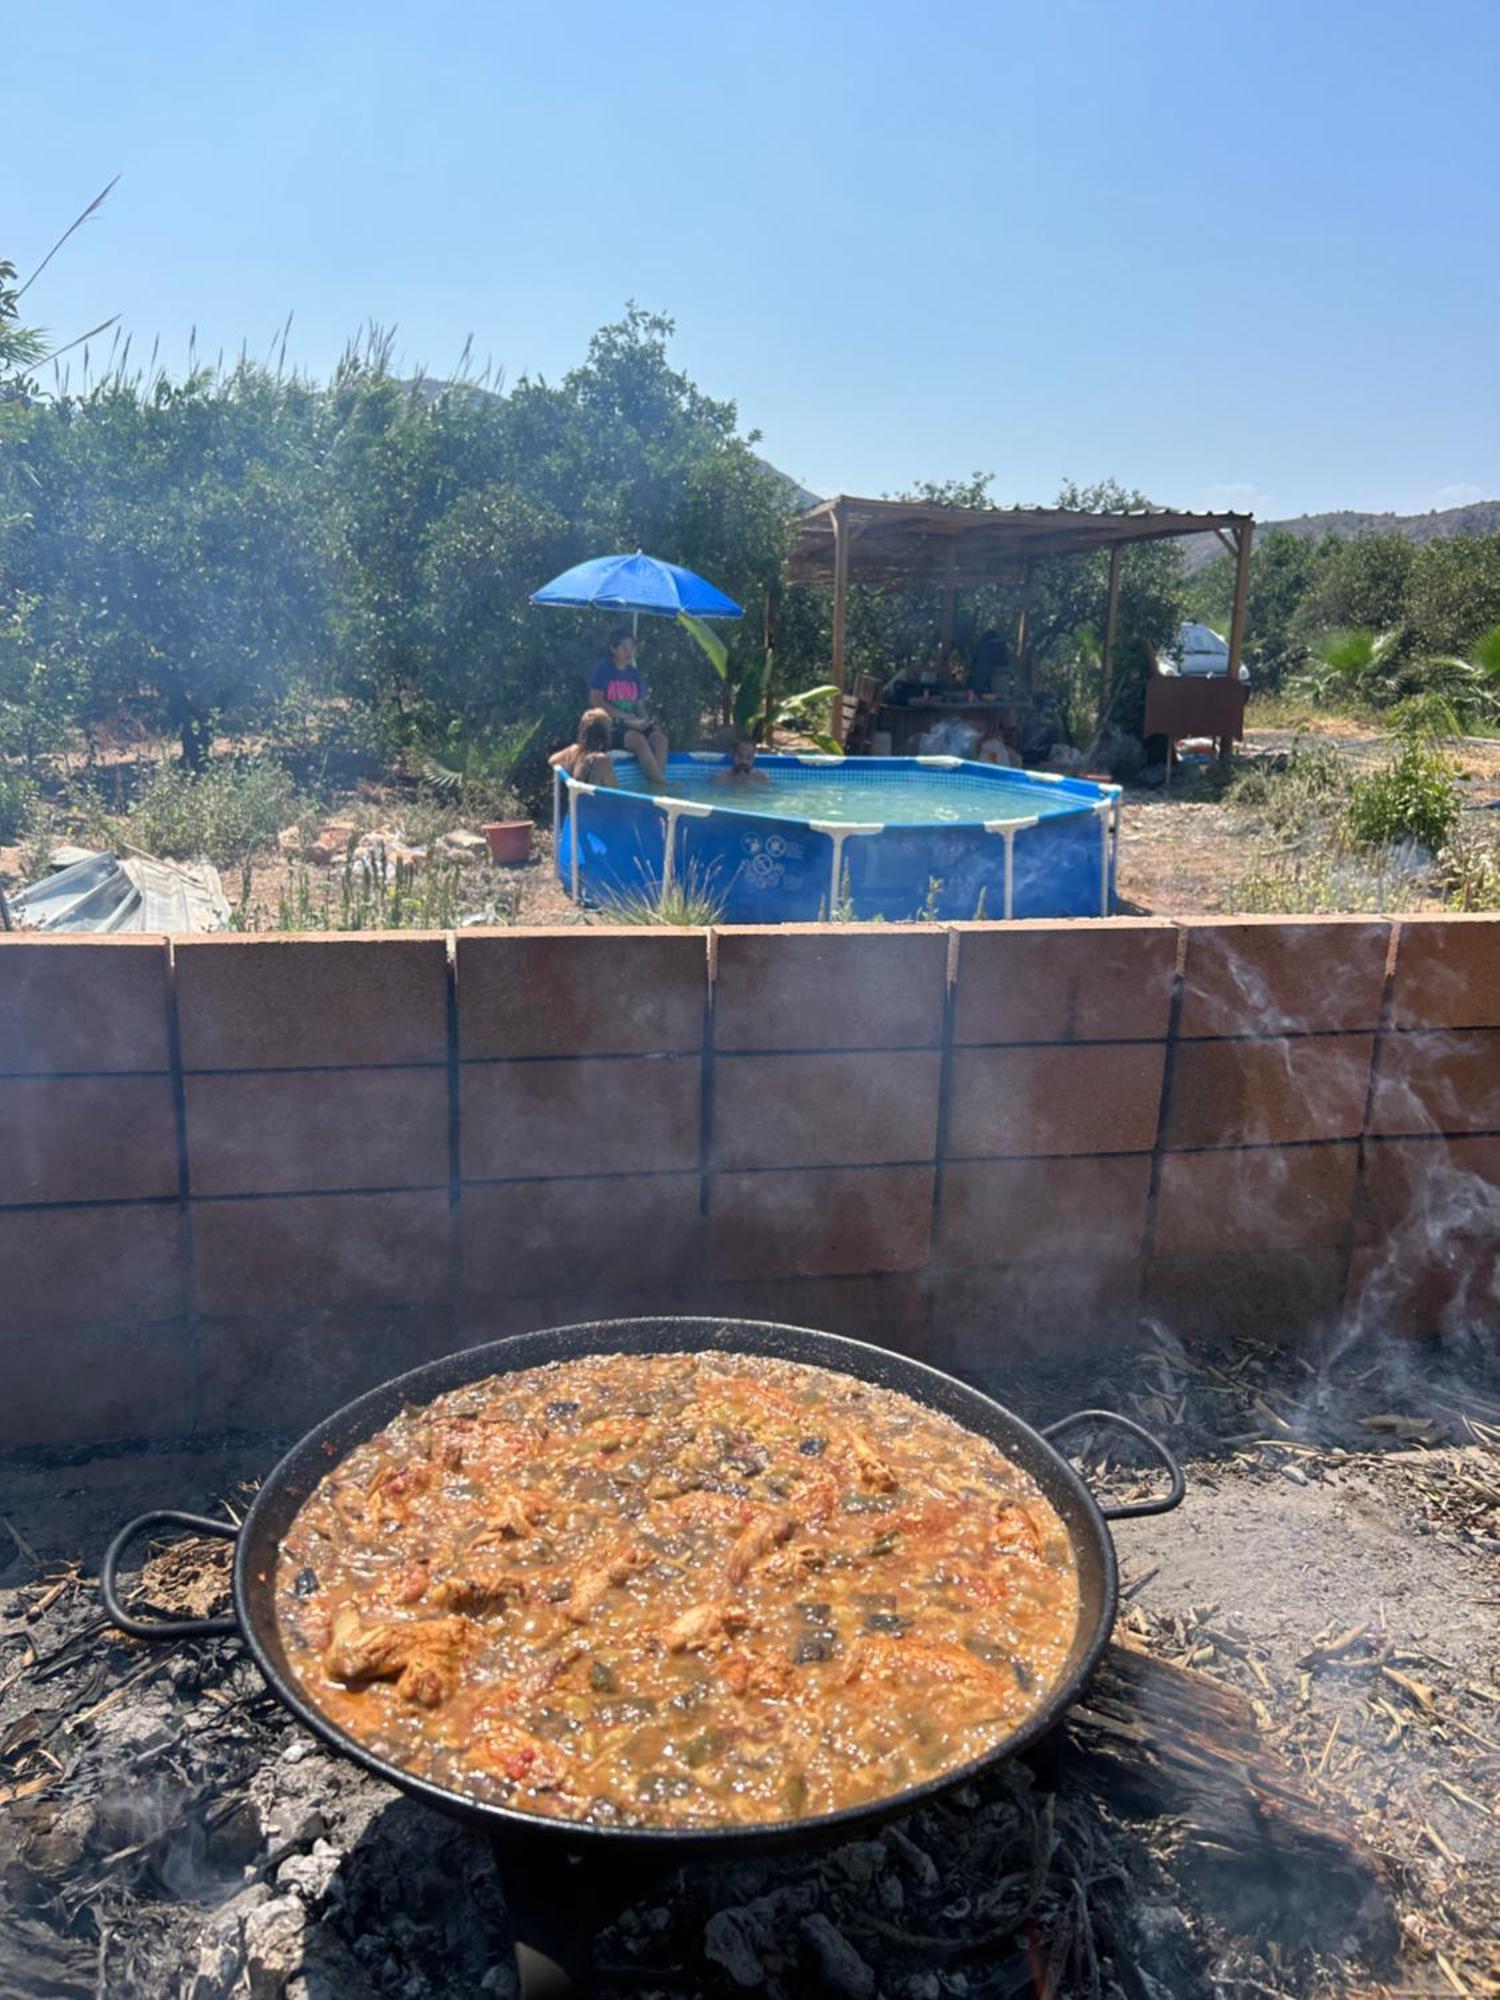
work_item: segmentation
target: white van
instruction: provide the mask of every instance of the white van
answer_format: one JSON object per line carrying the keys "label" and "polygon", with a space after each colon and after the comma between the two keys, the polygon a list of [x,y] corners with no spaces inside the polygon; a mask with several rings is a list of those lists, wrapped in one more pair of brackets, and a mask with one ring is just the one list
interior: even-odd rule
{"label": "white van", "polygon": [[[1190,621],[1179,625],[1175,644],[1158,658],[1158,670],[1164,675],[1176,677],[1226,676],[1230,646],[1225,638],[1204,624]],[[1237,677],[1242,684],[1248,684],[1250,675],[1242,660]]]}

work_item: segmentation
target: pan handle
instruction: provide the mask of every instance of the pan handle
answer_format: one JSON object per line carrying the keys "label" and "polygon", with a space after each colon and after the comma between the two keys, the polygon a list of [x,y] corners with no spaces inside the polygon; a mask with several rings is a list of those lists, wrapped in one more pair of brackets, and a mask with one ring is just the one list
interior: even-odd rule
{"label": "pan handle", "polygon": [[123,1608],[118,1592],[118,1570],[125,1551],[133,1541],[160,1524],[172,1524],[232,1541],[237,1539],[239,1530],[236,1524],[174,1510],[153,1510],[137,1517],[120,1530],[109,1545],[101,1565],[100,1588],[104,1606],[113,1624],[128,1635],[145,1640],[158,1641],[220,1635],[238,1631],[238,1619],[232,1614],[214,1618],[173,1618],[160,1613],[144,1620]]}
{"label": "pan handle", "polygon": [[1177,1459],[1163,1442],[1133,1420],[1112,1411],[1088,1409],[1078,1411],[1043,1429],[1040,1434],[1049,1441],[1059,1434],[1084,1422],[1089,1422],[1122,1430],[1148,1447],[1170,1474],[1170,1491],[1164,1496],[1135,1502],[1110,1505],[1100,1502],[1100,1511],[1105,1521],[1164,1514],[1181,1505],[1186,1489],[1185,1475]]}

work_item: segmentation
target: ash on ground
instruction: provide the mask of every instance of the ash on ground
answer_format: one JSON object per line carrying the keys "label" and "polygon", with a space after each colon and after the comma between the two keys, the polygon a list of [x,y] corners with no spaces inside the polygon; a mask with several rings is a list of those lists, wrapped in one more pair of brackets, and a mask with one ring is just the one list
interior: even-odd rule
{"label": "ash on ground", "polygon": [[[1124,1582],[1120,1637],[1232,1689],[1319,1811],[1389,1863],[1389,1916],[1309,1911],[1231,1868],[1212,1871],[1212,1844],[1186,1815],[1131,1812],[1086,1755],[1012,1764],[869,1837],[818,1853],[681,1871],[612,1913],[596,1937],[597,1992],[609,1996],[835,1995],[877,2000],[1036,1995],[1163,1997],[1500,1992],[1500,1582],[1500,1400],[1470,1371],[1377,1370],[1336,1398],[1306,1361],[1249,1348],[1191,1352],[1154,1337],[1117,1374],[1114,1396],[1191,1453],[1189,1502],[1177,1515],[1117,1528]],[[288,1717],[231,1638],[151,1647],[116,1636],[101,1620],[93,1574],[108,1534],[143,1504],[242,1502],[234,1484],[272,1457],[258,1445],[12,1469],[0,1499],[0,2000],[148,1995],[197,2000],[356,2000],[516,1994],[511,1918],[489,1840],[398,1795],[321,1746]],[[223,1603],[223,1544],[190,1542],[152,1556],[149,1594],[176,1610],[204,1613]],[[1004,1398],[1041,1417],[1070,1407],[1066,1386],[1007,1384]],[[1135,1491],[1150,1475],[1126,1467],[1113,1480]]]}

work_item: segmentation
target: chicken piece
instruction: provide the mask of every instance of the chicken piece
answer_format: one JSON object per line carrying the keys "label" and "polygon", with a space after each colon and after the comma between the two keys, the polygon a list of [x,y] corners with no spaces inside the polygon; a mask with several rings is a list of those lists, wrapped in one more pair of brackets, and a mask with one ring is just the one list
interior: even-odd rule
{"label": "chicken piece", "polygon": [[1013,1695],[1013,1685],[960,1644],[941,1641],[925,1641],[913,1638],[896,1639],[875,1635],[861,1635],[851,1644],[844,1679],[846,1684],[871,1679],[891,1688],[932,1694],[942,1687],[961,1687],[997,1694],[1008,1700]]}
{"label": "chicken piece", "polygon": [[776,1700],[783,1699],[792,1690],[794,1677],[791,1665],[785,1660],[759,1657],[746,1653],[732,1653],[724,1657],[719,1670],[719,1678],[730,1694]]}
{"label": "chicken piece", "polygon": [[849,1448],[862,1486],[873,1492],[888,1492],[894,1489],[897,1483],[895,1476],[887,1462],[859,1431],[851,1431],[848,1435]]}
{"label": "chicken piece", "polygon": [[505,1608],[507,1604],[523,1600],[527,1593],[526,1579],[481,1552],[461,1559],[459,1566],[430,1587],[429,1600],[441,1610],[481,1615]]}
{"label": "chicken piece", "polygon": [[995,1539],[1006,1551],[1025,1552],[1035,1556],[1041,1553],[1043,1536],[1030,1510],[1023,1503],[1007,1503],[997,1509],[994,1526]]}
{"label": "chicken piece", "polygon": [[699,1650],[718,1638],[742,1630],[749,1622],[747,1614],[739,1607],[720,1602],[707,1602],[688,1608],[662,1632],[662,1642],[668,1652]]}
{"label": "chicken piece", "polygon": [[795,1515],[788,1509],[778,1509],[757,1516],[745,1527],[732,1545],[726,1560],[726,1574],[732,1583],[742,1582],[756,1561],[790,1536],[798,1525]]}
{"label": "chicken piece", "polygon": [[468,1760],[478,1771],[488,1771],[533,1791],[554,1790],[562,1784],[567,1770],[555,1747],[507,1717],[498,1717],[485,1723],[468,1744]]}
{"label": "chicken piece", "polygon": [[720,1491],[694,1489],[656,1503],[657,1510],[671,1517],[673,1525],[718,1525],[731,1523],[738,1525],[744,1521],[749,1510],[746,1502],[740,1497]]}
{"label": "chicken piece", "polygon": [[635,1547],[622,1547],[598,1563],[582,1571],[575,1580],[571,1594],[564,1608],[568,1618],[577,1624],[586,1621],[611,1588],[623,1583],[649,1560],[647,1550]]}
{"label": "chicken piece", "polygon": [[397,1580],[394,1592],[395,1601],[403,1605],[411,1605],[420,1601],[427,1591],[430,1581],[430,1573],[426,1564],[418,1562],[404,1571]]}
{"label": "chicken piece", "polygon": [[797,1541],[789,1543],[768,1557],[764,1564],[763,1575],[781,1588],[793,1588],[824,1567],[826,1559],[825,1551],[812,1541]]}
{"label": "chicken piece", "polygon": [[330,1641],[323,1660],[330,1678],[352,1685],[384,1680],[395,1681],[398,1694],[422,1706],[435,1707],[453,1691],[471,1630],[464,1619],[453,1617],[425,1620],[365,1622],[355,1608],[347,1605],[334,1615]]}

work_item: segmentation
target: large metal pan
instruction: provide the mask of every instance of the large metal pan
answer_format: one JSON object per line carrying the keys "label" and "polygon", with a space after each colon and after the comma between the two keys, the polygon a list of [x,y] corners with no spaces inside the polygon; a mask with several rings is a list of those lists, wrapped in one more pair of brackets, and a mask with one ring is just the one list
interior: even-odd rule
{"label": "large metal pan", "polygon": [[[1167,1448],[1134,1422],[1110,1412],[1080,1411],[1039,1433],[985,1394],[917,1361],[830,1333],[761,1322],[671,1318],[607,1321],[540,1331],[443,1357],[366,1393],[305,1436],[268,1475],[241,1526],[170,1511],[143,1514],[120,1531],[103,1560],[102,1589],[105,1606],[117,1627],[139,1638],[169,1640],[238,1631],[279,1699],[316,1735],[387,1782],[439,1810],[488,1826],[506,1854],[537,1861],[548,1843],[556,1860],[592,1856],[610,1867],[662,1867],[757,1848],[850,1837],[1014,1755],[1050,1731],[1083,1689],[1110,1636],[1117,1609],[1117,1565],[1107,1521],[1170,1511],[1183,1499],[1184,1474]],[[1056,1687],[1026,1721],[976,1759],[896,1795],[829,1814],[757,1826],[699,1829],[597,1826],[541,1816],[427,1781],[382,1758],[321,1713],[294,1677],[274,1616],[274,1579],[280,1545],[300,1507],[330,1470],[401,1411],[483,1378],[597,1353],[699,1351],[709,1348],[773,1357],[834,1370],[906,1395],[991,1441],[1033,1477],[1066,1526],[1078,1565],[1082,1609],[1072,1647]],[[118,1572],[128,1545],[168,1523],[236,1540],[232,1616],[187,1620],[130,1612],[120,1601]],[[1125,1505],[1102,1505],[1048,1440],[1086,1421],[1121,1429],[1149,1447],[1171,1476],[1166,1495]]]}

